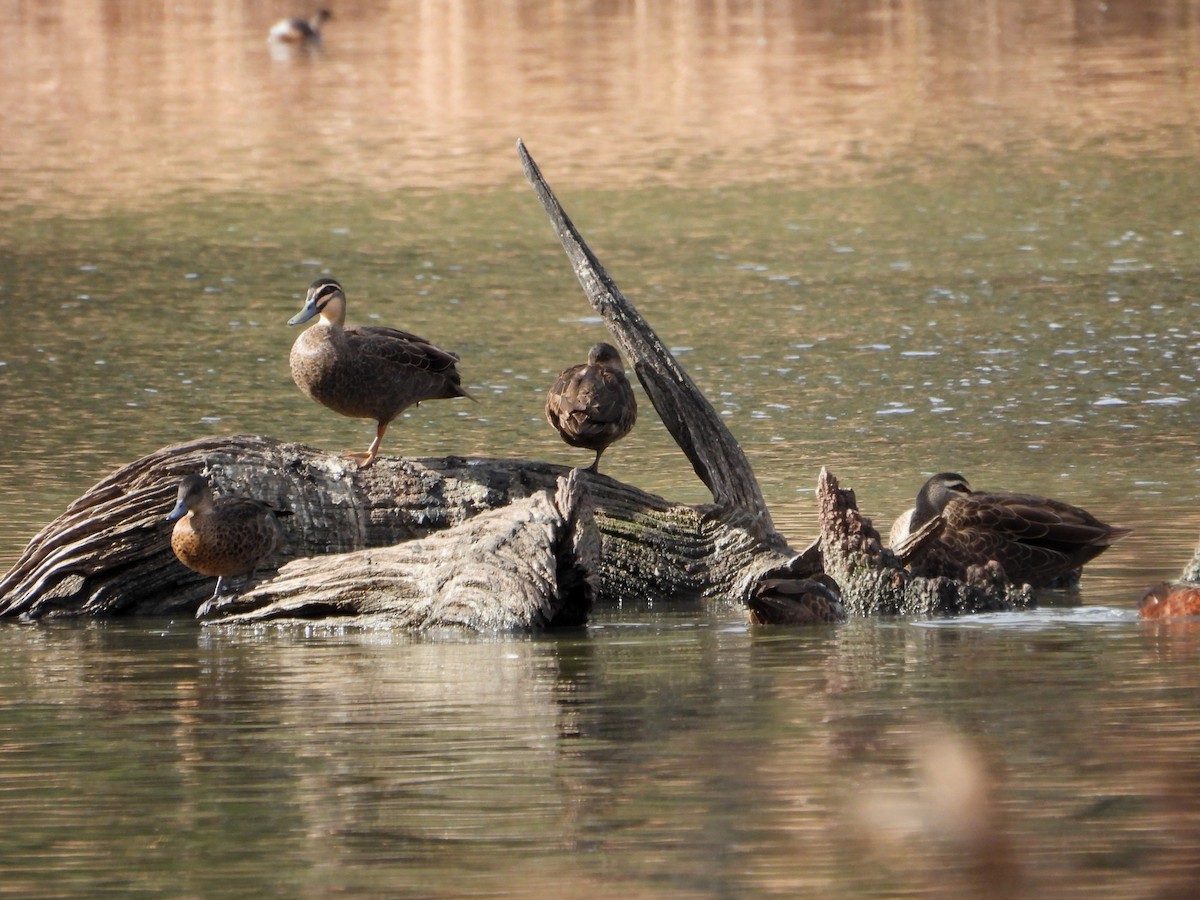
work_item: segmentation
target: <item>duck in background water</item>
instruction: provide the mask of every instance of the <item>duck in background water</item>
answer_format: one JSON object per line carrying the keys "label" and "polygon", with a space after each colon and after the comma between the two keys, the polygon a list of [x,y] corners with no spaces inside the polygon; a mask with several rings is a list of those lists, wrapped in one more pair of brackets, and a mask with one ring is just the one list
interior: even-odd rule
{"label": "duck in background water", "polygon": [[223,580],[228,577],[251,574],[273,554],[280,541],[280,527],[274,510],[266,504],[246,497],[226,496],[215,498],[208,480],[200,475],[187,475],[179,484],[177,504],[165,519],[175,523],[171,537],[172,550],[184,565],[200,574],[218,577],[213,594],[197,611],[197,617],[201,617],[220,607]]}
{"label": "duck in background water", "polygon": [[1009,582],[1039,588],[1064,586],[1077,578],[1080,568],[1133,530],[1107,525],[1081,508],[1049,498],[1026,494],[973,492],[964,477],[955,473],[938,473],[928,480],[917,495],[915,507],[901,519],[908,518],[906,530],[899,521],[892,531],[893,553],[916,574],[930,577],[942,575],[964,581],[972,568],[981,571],[991,560],[999,564]]}
{"label": "duck in background water", "polygon": [[308,20],[298,17],[291,17],[285,18],[274,24],[271,28],[268,35],[268,42],[280,44],[304,44],[315,45],[321,42],[321,30],[324,23],[332,18],[331,12],[325,8],[321,8]]}
{"label": "duck in background water", "polygon": [[319,320],[301,333],[291,348],[289,363],[293,380],[307,396],[330,409],[348,417],[374,419],[377,424],[376,436],[365,453],[352,455],[364,469],[374,462],[389,424],[407,408],[428,399],[474,398],[463,388],[457,367],[458,357],[413,334],[388,327],[369,326],[345,327],[346,297],[341,285],[332,278],[319,278],[310,285],[303,309],[287,322],[295,326],[319,315]]}
{"label": "duck in background water", "polygon": [[601,342],[591,347],[587,362],[566,369],[557,378],[548,392],[545,408],[546,418],[567,445],[594,450],[596,455],[589,471],[597,473],[600,458],[605,449],[628,434],[635,424],[637,414],[636,401],[619,353],[611,344]]}

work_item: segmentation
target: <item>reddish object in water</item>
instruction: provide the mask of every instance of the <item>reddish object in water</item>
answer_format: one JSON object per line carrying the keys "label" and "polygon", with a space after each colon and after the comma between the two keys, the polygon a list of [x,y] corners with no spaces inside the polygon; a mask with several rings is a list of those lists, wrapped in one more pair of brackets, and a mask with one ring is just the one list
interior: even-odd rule
{"label": "reddish object in water", "polygon": [[1143,618],[1171,618],[1191,616],[1200,616],[1200,584],[1186,583],[1164,583],[1150,588],[1139,603],[1139,616]]}

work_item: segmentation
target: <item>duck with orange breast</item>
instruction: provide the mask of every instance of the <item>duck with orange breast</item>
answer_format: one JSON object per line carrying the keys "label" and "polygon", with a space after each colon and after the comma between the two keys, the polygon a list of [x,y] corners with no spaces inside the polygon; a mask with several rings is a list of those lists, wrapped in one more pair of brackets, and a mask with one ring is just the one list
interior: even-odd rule
{"label": "duck with orange breast", "polygon": [[218,577],[213,594],[196,612],[201,617],[220,607],[224,579],[232,576],[250,575],[274,553],[280,541],[280,526],[274,510],[266,504],[252,498],[230,495],[214,497],[210,482],[200,474],[193,474],[182,478],[178,489],[176,505],[165,520],[175,523],[171,535],[171,546],[177,558],[190,569],[201,574]]}

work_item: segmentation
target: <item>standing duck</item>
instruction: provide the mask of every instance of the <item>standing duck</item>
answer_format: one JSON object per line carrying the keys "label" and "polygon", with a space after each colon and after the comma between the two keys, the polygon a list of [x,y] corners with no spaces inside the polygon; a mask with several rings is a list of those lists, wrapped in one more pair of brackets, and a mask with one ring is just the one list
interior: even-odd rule
{"label": "standing duck", "polygon": [[474,399],[461,385],[456,356],[411,333],[387,327],[365,326],[345,328],[346,297],[340,284],[332,278],[319,278],[310,285],[303,309],[287,322],[295,326],[319,315],[319,319],[295,340],[289,358],[291,374],[298,387],[313,400],[345,416],[376,420],[377,434],[365,454],[351,454],[365,468],[375,460],[388,425],[408,407],[426,400],[462,397]]}
{"label": "standing duck", "polygon": [[333,18],[331,13],[328,9],[322,8],[317,10],[311,19],[307,20],[300,17],[289,17],[276,22],[269,31],[268,41],[276,43],[301,44],[319,44],[321,39],[321,29],[325,22]]}
{"label": "standing duck", "polygon": [[214,592],[196,615],[203,616],[219,606],[223,579],[232,576],[250,574],[274,552],[279,543],[280,531],[275,513],[268,505],[253,499],[235,496],[214,497],[209,482],[202,476],[193,474],[183,478],[179,486],[177,504],[165,520],[175,523],[171,537],[171,546],[176,556],[184,565],[200,574],[218,577]]}
{"label": "standing duck", "polygon": [[1031,494],[973,492],[964,477],[955,473],[938,473],[922,486],[909,517],[908,534],[892,546],[896,555],[918,575],[964,578],[969,569],[986,566],[990,560],[999,564],[1010,584],[1028,584],[1033,588],[1061,586],[1076,579],[1080,568],[1133,530],[1104,524],[1082,508]]}
{"label": "standing duck", "polygon": [[637,411],[635,398],[619,353],[611,344],[601,342],[591,347],[587,363],[576,365],[563,371],[549,390],[545,408],[546,418],[568,445],[594,450],[596,455],[589,471],[597,474],[600,457],[608,446],[627,435],[635,424]]}

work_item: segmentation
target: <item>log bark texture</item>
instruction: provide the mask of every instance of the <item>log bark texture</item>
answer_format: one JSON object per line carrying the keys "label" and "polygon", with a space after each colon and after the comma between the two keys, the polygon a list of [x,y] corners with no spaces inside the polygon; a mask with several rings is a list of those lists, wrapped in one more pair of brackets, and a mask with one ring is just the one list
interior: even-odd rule
{"label": "log bark texture", "polygon": [[[328,566],[341,554],[396,545],[461,525],[482,513],[557,490],[559,480],[573,473],[566,467],[530,461],[474,458],[412,459],[381,457],[367,470],[335,453],[255,435],[205,438],[162,449],[117,470],[92,488],[34,537],[12,569],[0,581],[0,617],[95,616],[193,613],[213,589],[213,580],[190,571],[173,557],[166,514],[172,508],[179,480],[188,473],[206,474],[221,492],[246,494],[292,514],[280,518],[284,539],[274,562],[258,572],[263,579],[278,565],[303,557],[319,557],[318,566]],[[649,602],[676,596],[747,598],[756,577],[766,569],[787,568],[793,556],[707,514],[705,509],[671,502],[605,476],[581,471],[573,474],[589,501],[602,550],[594,570],[596,603]],[[379,603],[396,603],[399,618],[409,600],[395,595],[387,583],[375,585]],[[373,577],[369,558],[361,558],[360,581],[369,590]],[[468,540],[461,552],[464,571],[476,561]]]}
{"label": "log bark texture", "polygon": [[523,630],[551,626],[578,626],[587,622],[598,586],[601,546],[583,470],[576,470],[558,479],[556,492],[543,491],[489,511],[433,535],[389,546],[324,557],[308,557],[285,564],[274,579],[241,596],[225,610],[228,623],[255,622],[278,618],[377,617],[393,627],[424,631],[446,627],[493,631]]}

